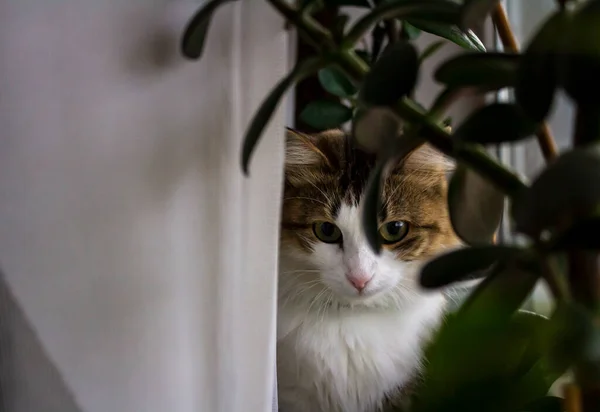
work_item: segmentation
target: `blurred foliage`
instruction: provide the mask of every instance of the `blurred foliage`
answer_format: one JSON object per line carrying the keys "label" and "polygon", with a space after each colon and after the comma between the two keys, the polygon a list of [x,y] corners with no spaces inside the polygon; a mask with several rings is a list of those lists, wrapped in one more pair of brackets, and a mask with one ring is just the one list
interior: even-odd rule
{"label": "blurred foliage", "polygon": [[[378,232],[381,183],[387,163],[400,160],[427,142],[459,164],[449,184],[448,206],[453,227],[467,247],[441,255],[424,266],[420,280],[424,288],[446,288],[457,282],[477,278],[483,279],[466,299],[447,319],[426,350],[426,367],[409,409],[413,412],[477,411],[506,412],[555,412],[565,410],[567,402],[546,395],[553,382],[568,370],[573,372],[582,394],[580,408],[585,412],[600,412],[600,270],[598,265],[600,204],[600,0],[578,1],[556,0],[556,9],[525,43],[523,52],[487,51],[472,30],[499,7],[499,0],[302,0],[293,5],[281,0],[267,0],[314,49],[314,55],[298,63],[288,76],[278,82],[259,109],[246,132],[241,162],[245,173],[263,130],[285,93],[302,79],[316,74],[324,90],[341,99],[337,102],[311,101],[300,114],[304,121],[321,130],[352,123],[351,142],[377,155],[378,162],[368,185],[363,214],[364,230],[375,251],[381,248]],[[487,153],[486,146],[527,141],[544,128],[558,91],[565,92],[576,113],[571,147],[554,159],[529,183]],[[432,106],[427,109],[412,98],[423,61],[434,54],[449,41],[465,51],[439,65],[433,78],[444,87]],[[450,133],[444,111],[465,91],[483,94],[504,89],[512,91],[515,99],[505,103],[491,103],[476,110]],[[207,0],[190,21],[182,40],[182,54],[197,60],[202,54],[211,16],[218,7],[233,0]],[[552,290],[555,309],[549,319],[521,309],[539,280]],[[331,27],[323,27],[312,16],[324,7],[357,6],[365,12],[354,23],[341,11]],[[526,241],[517,245],[492,242],[503,215],[506,202],[513,230]],[[440,38],[419,52],[413,43],[424,31]],[[539,140],[543,153],[551,153],[545,142]]]}

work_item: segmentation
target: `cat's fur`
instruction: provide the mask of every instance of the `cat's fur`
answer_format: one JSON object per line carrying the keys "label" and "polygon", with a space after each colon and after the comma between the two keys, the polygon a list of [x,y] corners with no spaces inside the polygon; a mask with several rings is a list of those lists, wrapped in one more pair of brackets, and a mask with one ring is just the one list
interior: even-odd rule
{"label": "cat's fur", "polygon": [[[446,248],[459,244],[449,222],[446,201],[448,162],[429,147],[421,148],[387,174],[384,184],[381,223],[400,219],[410,223],[408,236],[397,244],[385,246],[380,256],[375,255],[368,246],[361,228],[361,200],[368,176],[375,158],[351,146],[342,131],[328,131],[312,137],[288,130],[280,252],[277,354],[280,412],[370,412],[379,410],[387,399],[397,398],[418,373],[423,344],[441,320],[445,300],[440,293],[426,293],[418,288],[417,277],[419,268],[425,260]],[[343,233],[343,244],[330,244],[319,241],[313,232],[312,223],[324,220],[335,223]],[[361,296],[346,277],[348,271],[362,270],[374,275]]]}

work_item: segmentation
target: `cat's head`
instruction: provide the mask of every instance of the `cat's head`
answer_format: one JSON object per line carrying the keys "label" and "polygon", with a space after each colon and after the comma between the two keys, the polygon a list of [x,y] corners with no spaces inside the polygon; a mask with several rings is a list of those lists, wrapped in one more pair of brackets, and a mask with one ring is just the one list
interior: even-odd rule
{"label": "cat's head", "polygon": [[355,306],[402,305],[418,295],[417,280],[420,264],[445,248],[455,246],[459,243],[449,220],[446,200],[447,182],[446,177],[450,167],[449,161],[428,146],[421,147],[402,162],[395,165],[387,175],[383,186],[380,231],[383,247],[381,254],[377,256],[369,246],[363,233],[361,213],[363,194],[369,175],[375,163],[375,157],[351,146],[342,131],[330,131],[315,135],[306,135],[288,129],[287,138],[284,193],[281,230],[280,298],[310,302],[321,298],[331,304]]}

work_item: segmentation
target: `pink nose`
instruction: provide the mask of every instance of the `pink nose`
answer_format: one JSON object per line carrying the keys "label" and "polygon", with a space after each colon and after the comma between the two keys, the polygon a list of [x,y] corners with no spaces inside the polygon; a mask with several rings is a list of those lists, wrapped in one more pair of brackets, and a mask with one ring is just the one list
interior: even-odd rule
{"label": "pink nose", "polygon": [[351,274],[347,275],[347,277],[349,281],[354,287],[358,292],[362,292],[367,285],[368,283],[372,278],[373,277],[364,273],[359,273],[361,274]]}

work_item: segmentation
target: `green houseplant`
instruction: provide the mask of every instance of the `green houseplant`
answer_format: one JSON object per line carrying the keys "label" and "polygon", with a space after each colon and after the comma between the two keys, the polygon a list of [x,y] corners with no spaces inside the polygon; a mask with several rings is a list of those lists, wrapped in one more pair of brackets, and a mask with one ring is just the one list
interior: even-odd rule
{"label": "green houseplant", "polygon": [[[364,230],[374,250],[380,249],[376,223],[381,178],[387,162],[403,157],[426,142],[458,162],[449,186],[448,205],[454,229],[469,247],[438,257],[423,268],[420,281],[425,288],[442,288],[478,273],[486,278],[448,318],[427,351],[427,366],[408,410],[415,412],[442,411],[600,411],[600,240],[595,229],[600,227],[600,88],[600,1],[557,1],[556,9],[518,53],[498,0],[299,0],[293,4],[280,0],[267,0],[314,48],[314,54],[298,62],[292,71],[274,86],[247,129],[241,154],[242,171],[248,174],[251,158],[264,128],[285,92],[301,79],[316,74],[324,88],[340,101],[312,102],[303,110],[303,118],[316,127],[329,128],[351,120],[353,142],[378,154],[378,165],[371,176],[364,211]],[[486,145],[518,142],[536,135],[548,164],[532,182],[527,182],[485,152]],[[434,78],[446,87],[431,107],[425,108],[411,97],[422,61],[435,52],[447,40],[463,46],[466,52],[439,65]],[[566,92],[576,110],[571,148],[558,156],[545,122],[558,90]],[[507,88],[514,91],[513,102],[490,104],[475,111],[451,133],[446,126],[445,111],[467,89],[483,94]],[[191,59],[201,58],[212,12],[232,0],[208,0],[190,20],[182,39],[182,54]],[[549,286],[556,306],[548,319],[519,309],[540,278]],[[472,30],[491,13],[507,52],[486,51]],[[351,25],[341,12],[329,28],[314,20],[314,13],[323,8],[346,5],[366,8],[363,16]],[[507,202],[514,230],[526,239],[525,246],[492,242]],[[547,396],[550,385],[568,370],[574,373],[575,384],[570,386],[565,400]],[[419,54],[411,42],[422,30],[439,36],[441,40]],[[373,36],[370,49],[358,44],[365,35]],[[404,126],[402,136],[396,135],[400,123]],[[474,212],[483,218],[468,219]]]}

